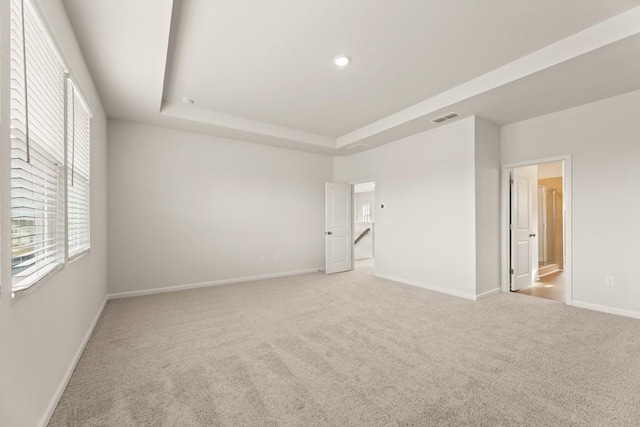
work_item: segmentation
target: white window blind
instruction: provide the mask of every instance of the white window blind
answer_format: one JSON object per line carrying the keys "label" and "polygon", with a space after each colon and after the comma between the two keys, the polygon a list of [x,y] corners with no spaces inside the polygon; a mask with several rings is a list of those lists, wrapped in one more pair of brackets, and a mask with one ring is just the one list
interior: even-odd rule
{"label": "white window blind", "polygon": [[90,113],[75,84],[69,80],[67,87],[67,158],[68,172],[67,183],[68,249],[70,258],[77,257],[90,249],[90,123]]}
{"label": "white window blind", "polygon": [[12,266],[13,290],[17,292],[28,288],[62,266],[65,260],[64,239],[64,161],[65,67],[38,13],[30,0],[11,0],[11,196],[12,228]]}

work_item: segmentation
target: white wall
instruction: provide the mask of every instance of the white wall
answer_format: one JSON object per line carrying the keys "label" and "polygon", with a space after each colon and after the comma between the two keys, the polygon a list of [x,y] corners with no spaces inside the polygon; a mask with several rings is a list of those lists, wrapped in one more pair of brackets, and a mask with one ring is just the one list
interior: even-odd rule
{"label": "white wall", "polygon": [[334,181],[351,182],[375,179],[376,185],[376,268],[377,275],[431,288],[466,297],[475,297],[475,227],[474,118],[469,118],[425,132],[358,154],[334,159]]}
{"label": "white wall", "polygon": [[354,247],[354,260],[366,259],[370,259],[374,257],[374,249],[373,242],[374,244],[375,223],[371,222],[354,222],[354,238],[356,238],[368,228],[370,232],[363,236]]}
{"label": "white wall", "polygon": [[332,178],[332,161],[330,157],[229,140],[169,129],[109,120],[109,293],[121,293],[320,268],[324,265],[324,183]]}
{"label": "white wall", "polygon": [[[567,154],[572,154],[573,286],[573,303],[627,311],[640,316],[640,280],[636,270],[640,254],[640,249],[636,242],[640,232],[640,122],[640,90],[616,97],[503,127],[501,131],[501,150],[503,163],[533,160]],[[604,287],[604,276],[615,276],[615,287]]]}
{"label": "white wall", "polygon": [[476,293],[479,295],[494,291],[499,288],[500,278],[500,131],[498,126],[484,119],[477,117],[475,123],[475,156],[476,220]]}
{"label": "white wall", "polygon": [[6,55],[8,51],[8,1],[2,1],[2,96],[2,161],[0,165],[2,209],[0,236],[2,243],[0,321],[0,426],[34,426],[47,421],[64,385],[65,377],[85,337],[102,306],[106,295],[107,280],[106,261],[106,122],[105,115],[62,4],[60,0],[38,0],[46,17],[74,74],[94,113],[91,127],[91,252],[73,262],[29,294],[11,298],[10,221],[9,203],[4,203],[10,196],[9,182],[8,99],[8,77]]}

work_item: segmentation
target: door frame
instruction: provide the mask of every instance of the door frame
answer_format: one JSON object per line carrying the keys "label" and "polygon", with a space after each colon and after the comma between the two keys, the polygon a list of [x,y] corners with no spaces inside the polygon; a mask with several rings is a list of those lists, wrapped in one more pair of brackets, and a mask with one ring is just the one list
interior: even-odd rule
{"label": "door frame", "polygon": [[566,287],[565,304],[572,305],[573,299],[573,281],[572,266],[573,262],[572,247],[572,155],[566,155],[525,161],[503,164],[501,174],[501,259],[501,292],[510,292],[511,272],[510,274],[511,249],[509,221],[511,205],[510,201],[511,189],[510,177],[514,169],[518,167],[537,165],[545,163],[563,162],[563,207],[564,235],[563,248],[565,253],[564,262],[564,269],[566,280]]}
{"label": "door frame", "polygon": [[[353,254],[355,254],[355,236],[354,232],[355,226],[355,215],[353,215],[353,212],[355,204],[355,185],[360,184],[372,182],[374,183],[374,219],[376,216],[375,211],[377,200],[376,196],[377,192],[377,183],[375,179],[363,179],[361,180],[349,181],[351,188],[352,213],[351,218],[352,223],[351,226],[352,233],[351,240],[352,246],[352,270],[356,269],[355,268],[355,258]],[[375,260],[375,253],[376,243],[375,241],[376,233],[374,232],[372,237],[373,241],[374,255]],[[374,275],[375,273],[375,262],[374,264]]]}

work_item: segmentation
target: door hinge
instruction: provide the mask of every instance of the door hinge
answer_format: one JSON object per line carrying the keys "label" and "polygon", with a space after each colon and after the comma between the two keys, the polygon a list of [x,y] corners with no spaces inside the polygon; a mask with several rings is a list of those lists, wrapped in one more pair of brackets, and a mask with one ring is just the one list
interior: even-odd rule
{"label": "door hinge", "polygon": [[513,224],[509,224],[509,230],[513,230]]}
{"label": "door hinge", "polygon": [[510,269],[510,274],[513,275],[514,274],[514,270],[512,269]]}

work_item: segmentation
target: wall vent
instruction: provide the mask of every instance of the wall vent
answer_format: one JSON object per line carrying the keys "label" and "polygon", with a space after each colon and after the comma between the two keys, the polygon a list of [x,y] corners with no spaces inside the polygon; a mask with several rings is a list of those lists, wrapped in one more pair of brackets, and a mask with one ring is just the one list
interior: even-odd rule
{"label": "wall vent", "polygon": [[441,123],[447,120],[449,120],[455,118],[459,116],[457,113],[453,112],[444,115],[431,120],[433,121],[431,122],[437,123]]}

